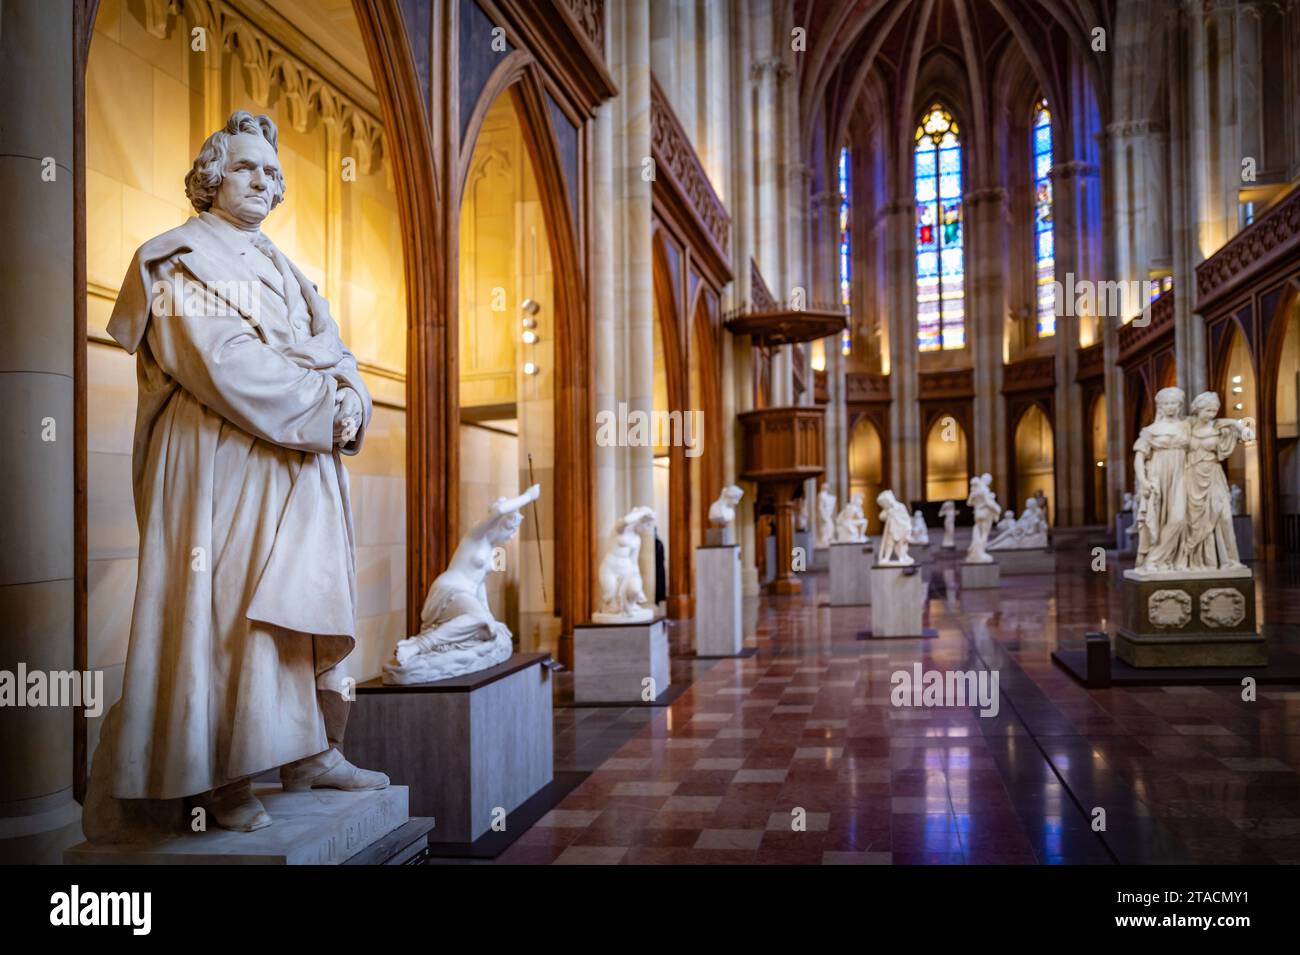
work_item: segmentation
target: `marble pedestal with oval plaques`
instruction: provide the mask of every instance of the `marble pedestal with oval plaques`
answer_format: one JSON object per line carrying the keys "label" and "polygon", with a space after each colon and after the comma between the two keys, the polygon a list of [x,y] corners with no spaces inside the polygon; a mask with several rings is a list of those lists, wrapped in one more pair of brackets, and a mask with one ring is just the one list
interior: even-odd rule
{"label": "marble pedestal with oval plaques", "polygon": [[1115,638],[1115,654],[1124,662],[1139,668],[1178,667],[1255,667],[1268,665],[1266,645],[1256,626],[1254,579],[1249,567],[1194,576],[1177,572],[1137,575],[1131,570],[1125,571],[1122,583],[1123,604],[1122,621]]}

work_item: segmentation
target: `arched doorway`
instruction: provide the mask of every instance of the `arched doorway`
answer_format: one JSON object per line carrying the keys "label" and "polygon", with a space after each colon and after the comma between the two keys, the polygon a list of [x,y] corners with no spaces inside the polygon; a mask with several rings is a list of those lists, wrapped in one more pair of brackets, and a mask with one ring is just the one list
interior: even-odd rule
{"label": "arched doorway", "polygon": [[461,194],[458,275],[459,520],[462,528],[479,520],[496,497],[512,495],[536,480],[546,491],[535,504],[536,516],[528,513],[517,537],[508,543],[502,572],[490,574],[486,586],[493,611],[516,635],[521,650],[557,650],[559,623],[555,615],[555,469],[556,306],[550,245],[536,177],[514,96],[509,93],[497,97],[482,121]]}
{"label": "arched doorway", "polygon": [[[1225,347],[1223,367],[1223,379],[1216,388],[1222,398],[1221,415],[1231,418],[1258,418],[1257,381],[1249,349],[1239,327],[1233,321],[1231,333]],[[1228,484],[1242,487],[1245,512],[1251,516],[1254,534],[1257,539],[1261,539],[1261,481],[1258,443],[1238,443],[1225,462]]]}
{"label": "arched doorway", "polygon": [[1091,487],[1091,512],[1088,519],[1093,523],[1106,524],[1109,519],[1107,493],[1107,455],[1108,425],[1105,396],[1102,392],[1094,398],[1088,417],[1089,427],[1089,455],[1088,464]]}
{"label": "arched doorway", "polygon": [[879,510],[875,505],[876,497],[883,488],[882,443],[875,424],[864,414],[853,426],[850,436],[848,452],[849,462],[849,481],[848,498],[859,492],[863,494],[864,510],[868,519],[868,531],[873,534],[880,532]]}
{"label": "arched doorway", "polygon": [[[1273,374],[1274,484],[1277,502],[1277,519],[1282,523],[1274,539],[1292,551],[1300,549],[1300,499],[1300,295],[1292,295],[1282,301],[1276,321],[1280,327],[1273,333],[1278,340],[1272,363]],[[1261,415],[1260,426],[1267,426]]]}
{"label": "arched doorway", "polygon": [[692,514],[691,519],[691,539],[693,547],[704,544],[708,508],[727,480],[723,475],[722,440],[721,384],[719,380],[716,336],[709,299],[702,293],[697,295],[693,314],[691,344],[689,355],[689,391],[693,413],[699,412],[703,432],[697,435],[698,447],[690,452]]}
{"label": "arched doorway", "polygon": [[970,467],[966,433],[957,417],[951,414],[938,414],[927,433],[925,455],[926,501],[952,500],[964,502],[969,494]]}
{"label": "arched doorway", "polygon": [[[652,420],[661,424],[653,434],[655,508],[659,518],[657,532],[664,545],[665,559],[665,597],[667,614],[674,618],[689,616],[692,611],[693,547],[691,530],[692,484],[685,444],[688,426],[687,373],[681,352],[680,321],[678,309],[678,288],[663,236],[655,235],[653,258],[653,345],[654,355]],[[643,573],[654,568],[643,561]]]}
{"label": "arched doorway", "polygon": [[[548,261],[541,270],[549,274],[551,302],[536,301],[537,311],[524,311],[525,292],[505,305],[514,327],[522,370],[530,359],[538,369],[525,391],[539,425],[536,435],[550,435],[549,447],[533,450],[533,476],[542,486],[542,501],[550,499],[549,511],[539,511],[540,529],[527,518],[519,536],[520,560],[538,564],[538,589],[531,622],[540,639],[552,638],[561,663],[572,664],[571,634],[574,623],[586,620],[590,612],[595,549],[590,395],[593,388],[584,279],[568,183],[559,154],[540,69],[528,54],[517,51],[506,56],[491,75],[466,124],[456,182],[452,235],[457,239],[452,261],[460,262],[461,209],[479,153],[480,137],[505,100],[510,104],[536,187],[536,205],[526,204],[530,218],[515,227],[524,242],[521,261],[543,263],[543,245]],[[458,427],[465,419],[460,412],[460,379],[441,381]],[[457,492],[461,474],[459,441],[452,437],[449,461]],[[526,452],[520,456],[516,487],[501,490],[510,494],[529,481]],[[459,307],[459,266],[451,276],[454,307]],[[460,322],[456,322],[450,343],[459,355]],[[534,332],[537,341],[525,341],[526,332]],[[531,328],[524,325],[526,317],[537,321]],[[539,593],[544,580],[546,595]]]}
{"label": "arched doorway", "polygon": [[1019,515],[1027,498],[1041,491],[1047,499],[1047,517],[1049,524],[1055,520],[1054,441],[1053,428],[1047,415],[1037,403],[1027,407],[1018,420],[1014,433],[1014,468],[1011,499],[1004,503]]}

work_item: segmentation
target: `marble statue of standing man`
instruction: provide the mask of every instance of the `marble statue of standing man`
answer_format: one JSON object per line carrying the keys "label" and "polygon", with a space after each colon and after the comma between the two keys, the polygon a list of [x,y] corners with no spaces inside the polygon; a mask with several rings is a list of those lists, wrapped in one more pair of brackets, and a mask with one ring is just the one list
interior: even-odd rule
{"label": "marble statue of standing man", "polygon": [[198,798],[221,827],[249,832],[272,823],[250,784],[253,776],[278,767],[284,788],[378,789],[389,784],[386,775],[354,768],[338,751],[347,714],[346,687],[336,667],[353,649],[356,624],[356,570],[348,479],[340,456],[357,454],[371,416],[371,398],[324,300],[310,280],[260,231],[262,221],[286,196],[272,120],[238,111],[205,141],[184,183],[196,217],[140,246],[125,277],[107,330],[137,361],[139,396],[133,456],[134,495],[140,542],[137,586],[122,698],[109,716],[95,761],[83,825],[91,841],[120,841],[130,801]]}

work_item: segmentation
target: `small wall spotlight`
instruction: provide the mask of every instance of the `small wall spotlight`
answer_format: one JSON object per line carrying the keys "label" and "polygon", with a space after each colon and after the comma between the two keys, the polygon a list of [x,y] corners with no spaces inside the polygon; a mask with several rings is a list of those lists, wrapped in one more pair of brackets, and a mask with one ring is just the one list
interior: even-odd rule
{"label": "small wall spotlight", "polygon": [[533,362],[529,361],[524,363],[523,368],[524,374],[532,376],[539,373],[539,366]]}
{"label": "small wall spotlight", "polygon": [[540,305],[534,300],[530,298],[525,298],[520,306],[521,310],[531,315],[536,315],[540,310]]}
{"label": "small wall spotlight", "polygon": [[539,339],[536,333],[531,330],[526,330],[522,335],[522,341],[526,344],[532,345],[537,343]]}

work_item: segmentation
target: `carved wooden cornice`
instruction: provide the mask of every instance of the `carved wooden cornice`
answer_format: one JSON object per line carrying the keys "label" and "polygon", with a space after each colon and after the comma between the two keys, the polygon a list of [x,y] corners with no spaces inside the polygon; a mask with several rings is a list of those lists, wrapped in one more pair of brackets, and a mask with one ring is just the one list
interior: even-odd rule
{"label": "carved wooden cornice", "polygon": [[702,258],[723,284],[731,280],[730,255],[731,217],[713,187],[686,133],[659,85],[652,75],[651,92],[651,143],[655,169],[653,192],[655,202],[665,207],[680,226],[687,231],[694,252]]}
{"label": "carved wooden cornice", "polygon": [[[504,22],[516,35],[520,46],[530,51],[566,91],[570,100],[588,117],[593,116],[595,108],[618,93],[605,62],[604,0],[481,0],[480,5],[495,22]],[[491,13],[499,10],[500,20]]]}
{"label": "carved wooden cornice", "polygon": [[856,372],[845,374],[846,402],[853,403],[887,404],[891,401],[890,382],[889,376],[875,373]]}
{"label": "carved wooden cornice", "polygon": [[1049,354],[1025,359],[1005,364],[1003,368],[1003,378],[1002,393],[1007,394],[1032,391],[1051,390],[1055,384],[1055,357]]}
{"label": "carved wooden cornice", "polygon": [[1300,187],[1281,202],[1235,236],[1196,268],[1197,298],[1195,310],[1203,315],[1214,310],[1224,300],[1253,279],[1265,273],[1280,263],[1300,257]]}
{"label": "carved wooden cornice", "polygon": [[751,256],[750,263],[750,297],[752,305],[757,309],[771,309],[776,307],[776,301],[765,281],[757,264]]}
{"label": "carved wooden cornice", "polygon": [[975,392],[973,382],[973,369],[964,368],[919,373],[918,378],[920,400],[974,397]]}
{"label": "carved wooden cornice", "polygon": [[1149,311],[1150,321],[1146,325],[1130,322],[1121,326],[1118,333],[1119,345],[1119,364],[1124,366],[1146,357],[1151,351],[1172,343],[1174,327],[1174,298],[1175,290],[1171,288],[1160,295],[1151,305]]}
{"label": "carved wooden cornice", "polygon": [[186,18],[207,33],[208,55],[217,56],[223,50],[238,58],[250,97],[260,108],[268,108],[275,88],[281,90],[292,127],[299,132],[307,132],[313,115],[351,141],[359,169],[367,173],[374,172],[382,152],[383,131],[376,94],[341,68],[335,68],[319,50],[310,64],[269,29],[270,17],[255,19],[224,0],[145,0],[145,28],[159,39],[168,36],[176,18]]}
{"label": "carved wooden cornice", "polygon": [[1078,383],[1104,377],[1104,346],[1102,342],[1098,342],[1093,345],[1079,348],[1076,353],[1077,357],[1077,367],[1075,379]]}

